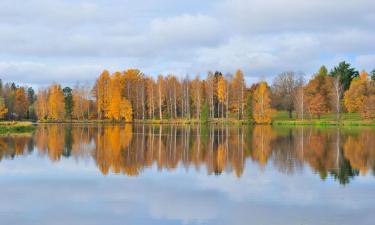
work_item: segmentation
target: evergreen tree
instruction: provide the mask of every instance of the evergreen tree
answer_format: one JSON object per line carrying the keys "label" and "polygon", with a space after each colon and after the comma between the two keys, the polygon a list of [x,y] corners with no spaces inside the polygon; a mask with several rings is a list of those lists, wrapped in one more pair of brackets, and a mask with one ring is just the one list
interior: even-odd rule
{"label": "evergreen tree", "polygon": [[73,107],[74,101],[73,103],[73,98],[72,89],[70,87],[66,87],[63,89],[64,95],[65,107],[65,118],[68,119],[72,119]]}
{"label": "evergreen tree", "polygon": [[371,72],[371,76],[370,74],[371,77],[371,80],[375,82],[375,70],[374,68]]}
{"label": "evergreen tree", "polygon": [[340,78],[340,82],[342,86],[344,91],[348,90],[352,81],[354,78],[359,76],[359,72],[353,68],[352,68],[350,64],[343,61],[344,62],[340,62],[339,65],[332,70],[329,75],[333,77],[335,77],[339,76]]}

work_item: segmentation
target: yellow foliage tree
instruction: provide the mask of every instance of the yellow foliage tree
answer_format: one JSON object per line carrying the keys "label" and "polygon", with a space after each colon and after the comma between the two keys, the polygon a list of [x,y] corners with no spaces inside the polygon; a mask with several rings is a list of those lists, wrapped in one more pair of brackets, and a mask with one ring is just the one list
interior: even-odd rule
{"label": "yellow foliage tree", "polygon": [[97,79],[94,90],[97,104],[97,111],[99,119],[104,119],[109,109],[110,99],[109,90],[110,92],[110,81],[111,83],[109,72],[105,69],[101,74],[99,78]]}
{"label": "yellow foliage tree", "polygon": [[132,115],[133,115],[133,111],[130,103],[126,98],[122,98],[121,103],[120,112],[121,118],[125,120],[125,122],[131,122],[133,118]]}
{"label": "yellow foliage tree", "polygon": [[8,111],[8,110],[5,105],[4,100],[4,98],[0,97],[0,119],[2,119],[6,116],[5,115]]}
{"label": "yellow foliage tree", "polygon": [[111,100],[107,114],[107,117],[114,120],[124,120],[128,122],[132,121],[132,107],[129,101],[124,97],[122,95],[123,90],[122,89],[122,77],[121,73],[117,72],[112,76],[110,86],[110,94]]}
{"label": "yellow foliage tree", "polygon": [[224,114],[224,106],[227,99],[228,91],[227,83],[224,77],[223,76],[219,76],[218,80],[217,93],[218,99],[221,104],[221,111],[222,117]]}
{"label": "yellow foliage tree", "polygon": [[219,102],[222,103],[226,102],[225,101],[227,89],[225,80],[223,76],[220,76],[218,80],[218,90],[217,88]]}
{"label": "yellow foliage tree", "polygon": [[344,104],[348,112],[363,112],[364,107],[365,103],[365,99],[371,95],[373,95],[375,92],[374,86],[368,77],[368,73],[366,71],[362,71],[359,77],[360,78],[355,78],[351,83],[349,89],[345,92],[344,97]]}
{"label": "yellow foliage tree", "polygon": [[271,103],[270,92],[268,86],[266,82],[260,82],[254,93],[253,98],[253,117],[256,123],[270,123],[272,120],[271,116],[272,116],[273,111],[271,107]]}
{"label": "yellow foliage tree", "polygon": [[64,111],[65,113],[64,104],[64,95],[60,85],[54,84],[52,85],[51,85],[49,89],[48,104],[48,118],[54,120],[60,120],[64,119]]}
{"label": "yellow foliage tree", "polygon": [[121,104],[121,86],[120,82],[121,78],[121,74],[120,73],[116,73],[112,76],[110,84],[110,99],[111,99],[108,112],[107,113],[107,117],[111,119],[118,120],[120,120],[121,114],[120,110]]}

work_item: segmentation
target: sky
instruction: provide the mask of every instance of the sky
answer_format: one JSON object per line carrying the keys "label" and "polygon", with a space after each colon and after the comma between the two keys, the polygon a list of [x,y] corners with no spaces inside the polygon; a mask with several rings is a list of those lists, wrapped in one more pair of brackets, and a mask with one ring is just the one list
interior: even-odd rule
{"label": "sky", "polygon": [[267,0],[191,0],[187,1],[165,0],[144,0],[140,1],[128,0],[25,0],[16,2],[12,0],[0,0],[0,78],[5,81],[13,81],[23,85],[44,86],[56,82],[66,85],[93,83],[103,70],[122,71],[131,68],[138,68],[146,74],[155,77],[159,74],[175,74],[180,77],[197,76],[205,77],[208,71],[221,71],[225,73],[233,73],[238,69],[243,69],[248,83],[264,80],[271,81],[274,76],[284,71],[294,71],[303,73],[308,78],[324,64],[330,69],[341,61],[347,61],[360,70],[365,69],[369,71],[375,68],[375,0]]}

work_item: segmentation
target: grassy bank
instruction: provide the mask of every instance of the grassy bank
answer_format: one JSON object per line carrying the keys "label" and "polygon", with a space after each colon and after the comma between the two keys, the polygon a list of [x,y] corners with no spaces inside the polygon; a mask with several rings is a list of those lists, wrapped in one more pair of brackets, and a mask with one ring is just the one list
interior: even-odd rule
{"label": "grassy bank", "polygon": [[[294,114],[289,118],[288,112],[283,111],[279,111],[273,115],[272,120],[272,125],[279,126],[309,125],[312,126],[375,126],[375,120],[363,120],[358,113],[342,113],[338,121],[335,114],[327,114],[323,115],[319,118],[305,118],[303,121]],[[190,119],[181,118],[177,119],[165,119],[161,120],[155,119],[150,119],[142,120],[136,119],[131,123],[136,124],[167,124],[174,125],[195,124],[199,124],[202,122],[194,118]],[[74,120],[58,121],[44,120],[42,121],[37,121],[40,123],[62,123],[85,124],[124,124],[125,122],[121,122],[110,120]],[[255,124],[251,121],[247,120],[239,120],[236,118],[231,118],[225,119],[215,118],[208,121],[209,124],[232,125],[236,125]]]}
{"label": "grassy bank", "polygon": [[294,113],[292,118],[289,118],[289,114],[286,112],[277,112],[273,117],[273,125],[301,125],[324,126],[375,126],[375,120],[363,120],[358,113],[342,113],[339,120],[336,119],[336,114],[327,114],[323,115],[319,118],[308,118],[303,120],[297,119]]}
{"label": "grassy bank", "polygon": [[8,121],[6,122],[0,122],[0,134],[15,133],[26,133],[34,131],[35,127],[32,122],[22,122]]}

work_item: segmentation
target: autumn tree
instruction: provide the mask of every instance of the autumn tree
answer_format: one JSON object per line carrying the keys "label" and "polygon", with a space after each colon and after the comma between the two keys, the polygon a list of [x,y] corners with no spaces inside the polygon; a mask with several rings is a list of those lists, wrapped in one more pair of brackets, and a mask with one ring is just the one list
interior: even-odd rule
{"label": "autumn tree", "polygon": [[354,79],[351,84],[349,90],[346,91],[344,95],[344,104],[348,112],[357,112],[364,113],[364,115],[367,115],[366,111],[364,107],[367,103],[366,99],[370,97],[370,96],[375,94],[375,90],[374,86],[372,82],[369,78],[368,74],[366,71],[362,71],[359,77]]}
{"label": "autumn tree", "polygon": [[224,77],[222,76],[221,75],[218,79],[218,83],[217,94],[219,102],[221,105],[221,116],[224,117],[224,106],[226,102],[228,93],[228,90],[227,83]]}
{"label": "autumn tree", "polygon": [[157,96],[156,89],[157,89],[155,81],[151,78],[153,77],[149,77],[145,78],[146,99],[146,103],[148,111],[148,118],[153,119],[155,116],[155,111],[157,100]]}
{"label": "autumn tree", "polygon": [[8,111],[8,110],[5,105],[4,98],[2,97],[0,97],[0,119],[3,119],[5,115]]}
{"label": "autumn tree", "polygon": [[111,77],[110,88],[110,97],[111,101],[110,102],[109,109],[106,115],[108,118],[116,120],[120,120],[121,116],[121,102],[122,98],[121,93],[121,82],[120,84],[121,77],[121,73],[117,72]]}
{"label": "autumn tree", "polygon": [[366,119],[374,119],[375,117],[375,95],[373,94],[371,95],[366,97],[365,100],[366,104],[364,104],[361,111],[361,115]]}
{"label": "autumn tree", "polygon": [[38,119],[46,119],[48,115],[48,95],[47,91],[43,89],[39,89],[38,93],[37,94],[37,101],[36,99],[35,105],[36,115]]}
{"label": "autumn tree", "polygon": [[132,107],[130,103],[127,99],[123,97],[121,100],[120,109],[120,118],[126,122],[131,122],[133,119],[133,112]]}
{"label": "autumn tree", "polygon": [[16,113],[18,117],[18,119],[24,118],[27,112],[28,108],[28,101],[26,96],[25,89],[22,87],[20,87],[16,89],[16,94],[15,98],[14,107]]}
{"label": "autumn tree", "polygon": [[161,120],[163,120],[163,110],[162,106],[164,99],[165,95],[165,91],[164,86],[165,88],[165,83],[164,79],[162,75],[159,75],[157,79],[157,86],[158,100],[159,118]]}
{"label": "autumn tree", "polygon": [[272,117],[271,101],[269,88],[266,82],[260,82],[257,87],[253,95],[253,104],[252,102],[253,117],[256,123],[270,123],[272,120],[271,115]]}
{"label": "autumn tree", "polygon": [[321,114],[329,112],[331,108],[330,99],[332,88],[332,78],[328,76],[327,70],[325,66],[322,66],[317,74],[310,80],[306,86],[305,92],[307,105],[308,110],[311,115],[316,115],[320,119]]}
{"label": "autumn tree", "polygon": [[122,75],[120,72],[116,72],[112,75],[110,85],[110,91],[109,93],[111,101],[110,102],[109,108],[106,115],[107,118],[119,121],[120,120],[124,120],[128,122],[132,121],[133,113],[132,107],[130,102],[124,97],[123,96],[124,91],[123,90],[123,86],[121,81],[122,79]]}
{"label": "autumn tree", "polygon": [[145,88],[145,82],[144,75],[140,70],[136,69],[127,69],[123,74],[123,78],[119,81],[123,84],[120,85],[124,87],[122,91],[123,96],[131,103],[133,110],[134,117],[138,119],[144,119],[145,111],[145,95],[146,97]]}
{"label": "autumn tree", "polygon": [[109,95],[110,88],[110,76],[109,71],[105,70],[101,73],[101,74],[97,80],[95,85],[94,90],[96,101],[97,111],[99,119],[104,119],[106,114],[109,109],[110,101],[110,93]]}
{"label": "autumn tree", "polygon": [[242,71],[241,70],[237,70],[231,83],[232,95],[232,100],[234,112],[237,114],[237,118],[239,119],[243,119],[244,117],[245,96],[245,88],[246,90],[244,76]]}
{"label": "autumn tree", "polygon": [[64,118],[65,111],[64,94],[62,90],[60,85],[56,84],[52,84],[49,88],[48,99],[48,118],[52,120],[63,120]]}

